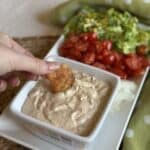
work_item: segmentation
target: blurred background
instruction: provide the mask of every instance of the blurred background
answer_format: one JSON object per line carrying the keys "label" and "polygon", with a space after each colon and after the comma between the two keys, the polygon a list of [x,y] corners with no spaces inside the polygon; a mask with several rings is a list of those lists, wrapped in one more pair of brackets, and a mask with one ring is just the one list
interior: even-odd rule
{"label": "blurred background", "polygon": [[37,36],[54,35],[58,35],[56,34],[60,33],[60,29],[50,24],[49,20],[50,16],[50,13],[51,9],[55,7],[59,4],[63,2],[68,1],[66,0],[20,0],[1,0],[0,3],[0,31],[3,32],[4,32],[14,37],[22,37]]}

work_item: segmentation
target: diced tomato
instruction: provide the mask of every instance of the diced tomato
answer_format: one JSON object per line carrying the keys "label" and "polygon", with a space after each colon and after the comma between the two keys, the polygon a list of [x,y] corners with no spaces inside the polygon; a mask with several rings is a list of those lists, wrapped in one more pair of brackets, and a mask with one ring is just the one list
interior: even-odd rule
{"label": "diced tomato", "polygon": [[70,35],[69,42],[73,43],[77,43],[79,38],[77,37],[79,36],[72,35],[71,37]]}
{"label": "diced tomato", "polygon": [[141,65],[139,57],[135,55],[131,55],[127,56],[124,60],[125,64],[127,67],[128,68],[131,70],[139,70],[141,67]]}
{"label": "diced tomato", "polygon": [[88,39],[88,33],[82,33],[80,34],[79,35],[79,40],[82,41],[87,41]]}
{"label": "diced tomato", "polygon": [[103,48],[101,42],[102,41],[97,41],[93,44],[95,44],[95,48],[98,55],[99,54],[102,52]]}
{"label": "diced tomato", "polygon": [[79,42],[79,44],[78,42],[75,46],[75,49],[78,51],[83,52],[87,51],[88,45],[88,43]]}
{"label": "diced tomato", "polygon": [[140,70],[136,70],[132,72],[131,76],[133,77],[137,77],[141,76],[144,72],[145,69],[138,69]]}
{"label": "diced tomato", "polygon": [[67,41],[62,45],[61,49],[68,49],[72,48],[73,44],[71,42],[67,42]]}
{"label": "diced tomato", "polygon": [[68,56],[63,56],[74,60],[76,60],[75,56],[71,55],[66,55]]}
{"label": "diced tomato", "polygon": [[112,54],[110,54],[104,57],[103,58],[102,62],[105,64],[110,65],[112,65],[113,64],[115,60],[115,56]]}
{"label": "diced tomato", "polygon": [[123,62],[119,61],[121,62],[116,63],[116,61],[113,65],[113,67],[118,68],[122,70],[125,70],[125,64],[124,66]]}
{"label": "diced tomato", "polygon": [[96,62],[92,65],[94,66],[105,70],[106,68],[104,64],[97,62]]}
{"label": "diced tomato", "polygon": [[111,70],[110,71],[116,74],[122,78],[120,79],[127,79],[128,75],[126,72],[118,68],[111,68]]}
{"label": "diced tomato", "polygon": [[68,49],[62,48],[60,50],[60,55],[65,56],[67,56],[68,52]]}
{"label": "diced tomato", "polygon": [[150,64],[150,60],[145,58],[146,57],[142,56],[138,59],[140,59],[140,63],[141,63],[143,68],[145,68],[149,66]]}
{"label": "diced tomato", "polygon": [[87,50],[87,52],[92,52],[96,53],[96,49],[94,44],[89,44]]}
{"label": "diced tomato", "polygon": [[101,42],[103,49],[111,50],[112,48],[112,42],[109,40],[104,40]]}
{"label": "diced tomato", "polygon": [[96,40],[97,40],[97,33],[91,32],[92,33],[88,33],[88,41],[92,42]]}
{"label": "diced tomato", "polygon": [[76,60],[81,60],[82,56],[82,55],[79,51],[75,51],[71,50],[68,54],[69,56],[74,58]]}
{"label": "diced tomato", "polygon": [[114,50],[112,45],[113,43],[109,40],[99,40],[96,33],[93,33],[89,32],[91,33],[72,34],[68,36],[60,48],[60,55],[79,61],[83,62],[87,64],[95,66],[112,72],[118,75],[123,79],[126,79],[130,77],[134,77],[138,76],[142,74],[146,67],[150,65],[150,61],[146,58],[145,54],[147,53],[147,47],[144,45],[137,47],[137,54],[131,54],[125,55],[120,53],[116,50]]}
{"label": "diced tomato", "polygon": [[91,64],[95,62],[95,53],[93,52],[88,52],[84,54],[83,57],[82,61],[87,64]]}
{"label": "diced tomato", "polygon": [[106,49],[103,49],[103,51],[101,53],[102,56],[105,57],[111,54],[111,52]]}
{"label": "diced tomato", "polygon": [[112,52],[115,58],[115,62],[116,64],[121,62],[122,60],[122,54],[121,54],[115,50],[112,51]]}
{"label": "diced tomato", "polygon": [[102,61],[103,60],[103,56],[101,54],[97,54],[96,57],[97,62],[98,61]]}
{"label": "diced tomato", "polygon": [[79,36],[80,40],[85,41],[93,42],[94,41],[97,39],[97,33],[90,32],[88,33],[83,33],[79,34]]}

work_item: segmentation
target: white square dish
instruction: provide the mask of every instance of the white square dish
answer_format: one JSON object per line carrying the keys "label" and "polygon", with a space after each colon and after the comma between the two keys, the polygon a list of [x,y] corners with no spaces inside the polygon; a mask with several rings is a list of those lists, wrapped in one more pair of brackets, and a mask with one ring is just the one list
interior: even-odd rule
{"label": "white square dish", "polygon": [[118,84],[119,86],[120,79],[119,77],[113,74],[103,70],[84,64],[71,60],[61,57],[56,56],[53,56],[49,57],[45,57],[46,60],[51,61],[57,61],[57,62],[69,64],[72,68],[79,71],[79,72],[83,72],[89,74],[90,76],[94,76],[98,79],[105,80],[103,81],[109,82],[112,87],[112,91],[109,98],[107,103],[99,120],[96,126],[93,130],[90,135],[85,137],[77,135],[63,129],[55,127],[53,125],[40,121],[29,116],[28,116],[21,111],[23,105],[28,95],[28,94],[34,86],[35,86],[36,82],[28,82],[22,89],[14,99],[10,106],[10,109],[13,114],[20,119],[20,120],[23,124],[25,126],[31,131],[35,134],[39,136],[43,139],[47,141],[51,141],[51,139],[56,140],[58,144],[62,146],[63,148],[80,149],[84,149],[88,147],[93,141],[98,133],[109,111],[110,111],[111,105],[115,96],[117,92]]}

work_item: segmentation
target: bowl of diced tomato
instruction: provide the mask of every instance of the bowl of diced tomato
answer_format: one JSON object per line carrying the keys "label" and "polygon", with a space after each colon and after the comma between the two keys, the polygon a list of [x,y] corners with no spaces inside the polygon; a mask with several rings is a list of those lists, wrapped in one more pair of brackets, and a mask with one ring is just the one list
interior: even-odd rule
{"label": "bowl of diced tomato", "polygon": [[147,47],[145,45],[141,45],[137,47],[136,53],[123,54],[116,49],[112,41],[110,40],[104,39],[100,40],[95,32],[87,32],[85,33],[74,34],[72,33],[67,36],[59,49],[59,52],[61,56],[69,58],[78,61],[82,62],[86,64],[90,65],[109,71],[118,75],[123,79],[126,79],[139,76],[142,75],[145,70],[148,65],[149,67],[149,60],[145,55],[147,51]]}

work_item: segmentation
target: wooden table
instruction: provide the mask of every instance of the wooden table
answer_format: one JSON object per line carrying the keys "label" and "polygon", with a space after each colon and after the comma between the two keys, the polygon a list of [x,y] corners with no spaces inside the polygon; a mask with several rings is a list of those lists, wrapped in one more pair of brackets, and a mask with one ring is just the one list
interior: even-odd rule
{"label": "wooden table", "polygon": [[[24,47],[28,49],[36,56],[40,58],[43,58],[49,50],[54,43],[56,41],[57,37],[29,37],[31,38],[14,39]],[[12,99],[23,85],[26,80],[25,81],[25,77],[22,75],[18,73],[18,74],[20,77],[21,81],[22,81],[20,86],[16,88],[10,88],[6,91],[2,93],[0,93],[0,115],[6,107],[11,101]],[[0,138],[0,150],[29,150],[29,149],[15,143],[1,137]]]}

